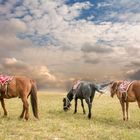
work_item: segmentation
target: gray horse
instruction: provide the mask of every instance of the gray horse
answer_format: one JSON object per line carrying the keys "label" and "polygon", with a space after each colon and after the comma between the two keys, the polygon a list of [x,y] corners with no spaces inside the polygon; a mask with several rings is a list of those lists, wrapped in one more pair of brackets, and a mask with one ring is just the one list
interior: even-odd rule
{"label": "gray horse", "polygon": [[81,101],[81,105],[83,109],[83,113],[85,114],[85,110],[83,102],[83,99],[85,99],[85,100],[88,105],[89,112],[88,115],[89,120],[91,117],[92,102],[95,95],[95,91],[99,92],[100,93],[104,93],[100,90],[103,88],[111,84],[111,82],[98,85],[95,84],[90,82],[85,81],[81,81],[77,88],[78,89],[73,89],[73,88],[69,91],[66,97],[66,98],[63,99],[63,110],[66,111],[70,109],[71,103],[70,103],[74,98],[75,100],[75,107],[74,114],[77,113],[77,100],[80,99]]}

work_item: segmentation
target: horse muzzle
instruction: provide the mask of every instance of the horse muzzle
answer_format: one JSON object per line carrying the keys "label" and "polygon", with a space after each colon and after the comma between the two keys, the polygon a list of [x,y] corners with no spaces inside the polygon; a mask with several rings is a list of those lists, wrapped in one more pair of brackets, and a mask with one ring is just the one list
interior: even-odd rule
{"label": "horse muzzle", "polygon": [[68,107],[64,107],[63,109],[66,113],[68,111]]}
{"label": "horse muzzle", "polygon": [[63,106],[63,109],[65,112],[71,109],[70,108],[70,107],[65,106],[64,108]]}

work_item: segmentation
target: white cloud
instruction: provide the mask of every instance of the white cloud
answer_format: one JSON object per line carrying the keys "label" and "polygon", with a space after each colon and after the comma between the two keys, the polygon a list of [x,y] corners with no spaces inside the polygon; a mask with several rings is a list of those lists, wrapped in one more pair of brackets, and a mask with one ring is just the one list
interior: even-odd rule
{"label": "white cloud", "polygon": [[5,13],[9,14],[10,12],[10,11],[16,2],[16,0],[7,0],[9,1],[5,2],[4,6],[3,4],[1,5],[0,6],[0,13],[3,14],[7,14]]}
{"label": "white cloud", "polygon": [[14,75],[23,75],[27,76],[32,77],[37,80],[37,83],[43,87],[47,86],[45,85],[47,84],[51,85],[52,83],[56,81],[56,77],[50,73],[47,67],[48,66],[42,65],[37,65],[33,66],[26,62],[24,62],[21,60],[19,60],[13,57],[14,58],[7,58],[3,59],[3,61],[1,67],[0,66],[1,71],[5,71],[5,75],[7,72],[7,74]]}
{"label": "white cloud", "polygon": [[17,63],[17,61],[14,57],[12,58],[6,58],[5,60],[5,64],[12,65]]}
{"label": "white cloud", "polygon": [[43,66],[38,67],[40,68],[37,67],[37,70],[40,75],[45,77],[45,76],[49,78],[47,79],[54,81],[55,79],[55,77],[49,73],[49,71],[47,67],[42,65]]}
{"label": "white cloud", "polygon": [[[28,73],[39,81],[45,85],[46,80],[50,82],[60,81],[61,85],[66,79],[70,79],[73,77],[84,77],[94,79],[102,79],[102,77],[123,77],[124,72],[122,69],[125,65],[134,60],[138,57],[139,53],[140,38],[139,37],[140,34],[139,13],[133,13],[128,8],[126,12],[110,11],[110,15],[102,14],[106,19],[115,18],[122,20],[115,22],[110,20],[110,22],[101,22],[97,24],[90,20],[96,19],[96,15],[92,15],[81,20],[79,17],[84,9],[95,7],[89,2],[76,2],[68,6],[64,0],[24,0],[22,5],[12,8],[14,4],[9,5],[8,3],[2,8],[3,14],[5,11],[7,20],[0,22],[0,57],[5,59],[2,66],[10,68],[8,72],[14,73],[26,74]],[[117,6],[117,8],[121,5],[122,8],[126,7],[129,8],[136,3],[126,3],[129,1],[109,1],[109,3],[99,3],[98,8],[112,7]],[[81,47],[86,44],[90,44],[91,48],[85,48],[93,51],[90,53],[84,52],[81,51]],[[19,38],[18,33],[22,33],[23,38]],[[14,12],[10,14],[10,9],[14,10]],[[15,17],[19,17],[24,16],[20,19]],[[103,51],[103,53],[98,54]],[[45,77],[45,80],[42,78]],[[0,69],[2,69],[1,65]]]}

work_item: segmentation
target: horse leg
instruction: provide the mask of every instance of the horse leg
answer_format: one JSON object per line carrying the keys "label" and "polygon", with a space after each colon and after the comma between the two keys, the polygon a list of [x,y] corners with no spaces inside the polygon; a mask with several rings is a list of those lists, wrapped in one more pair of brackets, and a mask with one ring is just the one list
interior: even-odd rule
{"label": "horse leg", "polygon": [[86,114],[84,106],[83,99],[81,99],[81,105],[83,109],[83,114]]}
{"label": "horse leg", "polygon": [[21,114],[20,116],[21,120],[23,118],[25,113],[25,108],[23,104],[23,109]]}
{"label": "horse leg", "polygon": [[75,98],[75,107],[74,114],[78,113],[77,112],[77,100],[79,99]]}
{"label": "horse leg", "polygon": [[86,102],[88,105],[89,112],[88,116],[89,120],[91,117],[91,105],[92,105],[90,101],[90,98],[86,98],[86,100],[85,98]]}
{"label": "horse leg", "polygon": [[5,107],[4,99],[2,99],[4,98],[0,99],[1,100],[1,104],[4,112],[4,116],[7,116],[7,111]]}
{"label": "horse leg", "polygon": [[126,117],[127,121],[129,118],[128,107],[129,109],[129,104],[130,103],[126,102],[126,109],[127,119]]}
{"label": "horse leg", "polygon": [[23,103],[23,109],[25,109],[25,119],[28,120],[29,118],[29,104],[27,100],[27,97],[23,97],[25,98],[21,98]]}
{"label": "horse leg", "polygon": [[120,100],[121,105],[123,114],[123,119],[125,122],[125,105],[124,101]]}

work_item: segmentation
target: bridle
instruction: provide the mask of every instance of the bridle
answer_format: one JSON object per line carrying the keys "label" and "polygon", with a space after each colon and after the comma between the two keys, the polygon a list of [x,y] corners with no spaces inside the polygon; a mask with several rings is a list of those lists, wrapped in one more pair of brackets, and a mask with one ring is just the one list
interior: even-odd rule
{"label": "bridle", "polygon": [[66,105],[63,107],[68,109],[68,104],[70,104],[70,101],[68,97],[66,97]]}

